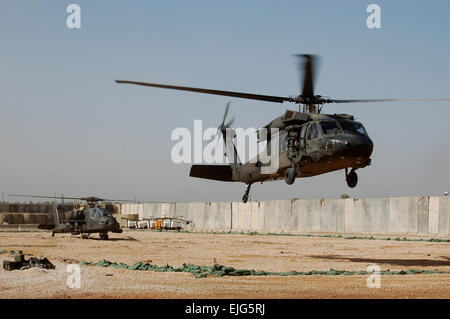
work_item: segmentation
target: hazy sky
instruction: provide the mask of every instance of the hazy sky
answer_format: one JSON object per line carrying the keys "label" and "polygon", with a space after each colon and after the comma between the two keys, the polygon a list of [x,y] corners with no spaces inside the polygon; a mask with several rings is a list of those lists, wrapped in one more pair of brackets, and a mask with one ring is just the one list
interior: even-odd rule
{"label": "hazy sky", "polygon": [[[450,97],[450,1],[112,1],[35,1],[1,0],[0,8],[0,191],[5,193],[64,194],[73,196],[90,195],[157,201],[186,201],[241,200],[246,185],[239,183],[225,183],[189,178],[190,164],[172,164],[170,152],[175,143],[169,137],[175,127],[193,128],[194,119],[203,119],[204,127],[218,126],[226,103],[231,100],[230,116],[236,115],[235,127],[261,127],[287,109],[298,109],[294,104],[280,104],[116,84],[114,79],[156,82],[283,96],[300,94],[299,84],[294,53],[315,53],[322,57],[316,85],[316,93],[337,98]],[[286,199],[308,197],[338,197],[344,193],[357,197],[416,195],[437,195],[450,190],[450,102],[417,103],[374,103],[325,106],[324,112],[352,114],[364,124],[374,143],[372,166],[359,170],[359,185],[354,189],[347,188],[343,171],[298,180],[290,187],[283,181],[252,185],[251,200]],[[81,29],[68,29],[66,8],[72,2],[81,6]],[[366,8],[372,2],[381,6],[381,29],[368,29]]]}

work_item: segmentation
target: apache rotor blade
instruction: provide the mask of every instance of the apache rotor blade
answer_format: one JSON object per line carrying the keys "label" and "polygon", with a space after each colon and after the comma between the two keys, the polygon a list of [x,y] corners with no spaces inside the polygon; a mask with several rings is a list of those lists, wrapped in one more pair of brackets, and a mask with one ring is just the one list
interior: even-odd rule
{"label": "apache rotor blade", "polygon": [[330,103],[356,103],[377,102],[405,102],[426,101],[450,101],[450,98],[394,98],[390,99],[349,99],[345,100],[339,99],[341,100],[336,100],[332,99]]}
{"label": "apache rotor blade", "polygon": [[[92,201],[107,201],[126,202],[134,202],[136,201],[128,200],[110,199],[106,199],[94,197],[67,197],[65,196],[62,198],[67,199],[77,200]],[[8,196],[17,197],[23,197],[38,198],[55,199],[59,199],[59,196],[50,196],[30,195],[24,195],[12,194],[8,194]]]}
{"label": "apache rotor blade", "polygon": [[161,88],[178,90],[209,94],[226,96],[249,99],[265,101],[278,103],[282,103],[286,101],[291,101],[290,97],[284,97],[263,95],[247,93],[227,91],[215,90],[199,88],[177,86],[161,84],[141,82],[129,81],[119,80],[115,80],[116,83],[123,84],[131,84],[144,86]]}
{"label": "apache rotor blade", "polygon": [[[31,195],[24,195],[12,194],[8,194],[8,196],[15,197],[22,197],[39,198],[54,199],[58,199],[61,197],[59,196],[49,196]],[[64,199],[80,199],[82,198],[72,197],[68,197],[64,196]]]}

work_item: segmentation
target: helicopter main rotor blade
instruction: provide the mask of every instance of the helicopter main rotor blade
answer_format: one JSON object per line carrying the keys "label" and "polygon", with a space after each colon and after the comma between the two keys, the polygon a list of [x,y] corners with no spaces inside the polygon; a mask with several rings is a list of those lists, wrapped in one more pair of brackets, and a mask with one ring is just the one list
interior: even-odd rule
{"label": "helicopter main rotor blade", "polygon": [[[15,197],[22,197],[39,198],[53,199],[57,198],[58,199],[62,197],[58,196],[46,196],[34,195],[30,195],[8,194],[8,196]],[[82,198],[70,197],[63,196],[64,199],[80,199]]]}
{"label": "helicopter main rotor blade", "polygon": [[111,199],[107,199],[95,197],[71,197],[61,196],[63,197],[57,196],[46,196],[36,195],[8,194],[8,196],[17,197],[23,197],[38,198],[55,199],[59,199],[59,198],[76,200],[93,201],[107,201],[126,202],[134,202],[136,201],[129,200]]}
{"label": "helicopter main rotor blade", "polygon": [[222,124],[224,124],[229,111],[230,106],[230,102],[229,101],[226,105],[226,106],[222,122]]}
{"label": "helicopter main rotor blade", "polygon": [[304,97],[314,97],[314,87],[316,71],[317,61],[318,57],[314,55],[306,54],[300,54],[296,56],[304,60],[300,61],[299,68],[300,79],[302,86],[302,91],[301,95]]}
{"label": "helicopter main rotor blade", "polygon": [[233,118],[227,123],[225,125],[226,128],[231,127],[233,124],[235,119],[234,115]]}
{"label": "helicopter main rotor blade", "polygon": [[226,96],[256,100],[267,101],[269,102],[282,103],[286,101],[291,101],[291,98],[287,97],[272,96],[247,93],[227,91],[207,89],[201,88],[187,87],[170,85],[162,84],[151,83],[131,81],[119,80],[115,80],[116,83],[123,84],[131,84],[144,86],[161,88],[178,90],[209,94]]}
{"label": "helicopter main rotor blade", "polygon": [[339,99],[341,100],[336,100],[332,99],[330,103],[356,103],[377,102],[405,102],[426,101],[450,101],[450,98],[394,98],[390,99],[349,99],[345,100]]}

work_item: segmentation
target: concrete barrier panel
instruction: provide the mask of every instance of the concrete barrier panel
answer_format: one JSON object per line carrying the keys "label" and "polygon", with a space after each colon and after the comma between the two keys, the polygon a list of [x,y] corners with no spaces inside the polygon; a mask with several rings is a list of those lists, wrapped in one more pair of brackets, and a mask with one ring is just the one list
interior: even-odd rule
{"label": "concrete barrier panel", "polygon": [[294,233],[305,233],[307,228],[306,225],[307,205],[310,200],[306,199],[296,199],[291,202],[291,208],[292,210],[291,215],[292,221],[291,219],[292,231]]}
{"label": "concrete barrier panel", "polygon": [[130,204],[130,214],[136,214],[140,216],[141,217],[142,217],[143,211],[141,212],[139,212],[139,208],[140,208],[138,204],[136,203],[132,203],[134,204]]}
{"label": "concrete barrier panel", "polygon": [[[407,234],[436,235],[448,237],[450,233],[450,198],[445,196],[437,197],[419,197],[374,198],[360,199],[298,199],[290,201],[279,200],[260,202],[252,202],[244,204],[239,202],[228,203],[224,202],[199,203],[125,203],[118,205],[120,212],[120,216],[138,214],[141,218],[178,217],[191,221],[189,228],[193,230],[258,232],[263,233],[271,232],[278,233],[304,233],[323,232],[338,233]],[[0,209],[11,209],[12,215],[1,215],[1,222],[26,223],[35,223],[44,221],[44,216],[39,220],[38,215],[33,215],[48,210],[52,213],[52,205],[45,204],[41,205],[14,203],[2,203]],[[27,210],[31,213],[14,214],[14,211]],[[53,218],[49,213],[48,218]]]}
{"label": "concrete barrier panel", "polygon": [[352,198],[347,198],[349,199],[344,199],[344,231],[347,232],[353,232],[353,226],[354,206],[354,199]]}
{"label": "concrete barrier panel", "polygon": [[306,227],[306,232],[320,232],[320,211],[322,203],[322,199],[310,199],[305,202],[304,201],[304,206],[306,217],[305,215]]}
{"label": "concrete barrier panel", "polygon": [[260,202],[251,202],[251,225],[250,230],[254,232],[256,232],[264,229],[264,224],[260,224],[261,219],[260,216]]}
{"label": "concrete barrier panel", "polygon": [[158,217],[175,217],[176,203],[160,203],[160,212]]}
{"label": "concrete barrier panel", "polygon": [[323,232],[336,232],[336,211],[338,210],[337,205],[337,201],[339,200],[333,199],[322,199],[321,203],[320,214],[320,231]]}
{"label": "concrete barrier panel", "polygon": [[371,233],[380,233],[384,234],[389,233],[389,225],[390,203],[390,198],[368,198],[362,200],[362,209],[364,210],[363,217],[363,228],[366,232]]}
{"label": "concrete barrier panel", "polygon": [[[319,199],[297,199],[292,201],[291,206],[292,207],[291,218],[292,232],[296,233],[319,232],[329,231],[329,224],[325,225],[326,215],[333,214],[331,223],[335,226],[331,227],[336,229],[336,218],[337,210],[335,211],[329,206],[335,203],[325,203],[325,200]],[[339,211],[341,220],[340,221],[340,227],[343,227],[344,210]],[[325,205],[323,212],[322,211],[322,206]],[[339,204],[339,206],[344,206]]]}
{"label": "concrete barrier panel", "polygon": [[130,214],[139,214],[137,215],[142,216],[144,212],[143,211],[144,204],[132,203],[134,204],[130,204]]}
{"label": "concrete barrier panel", "polygon": [[205,212],[206,207],[206,203],[200,202],[196,203],[191,203],[189,206],[188,215],[189,219],[193,221],[196,230],[203,230],[204,227],[203,222],[203,215]]}
{"label": "concrete barrier panel", "polygon": [[337,205],[336,208],[337,208],[336,213],[336,231],[340,233],[346,232],[345,231],[345,202],[346,201],[338,199],[340,200],[335,200]]}
{"label": "concrete barrier panel", "polygon": [[373,229],[373,215],[371,209],[371,203],[370,199],[361,199],[361,222],[362,232],[365,233],[372,233]]}
{"label": "concrete barrier panel", "polygon": [[245,203],[240,202],[237,206],[238,212],[237,219],[238,217],[238,223],[237,230],[239,231],[248,232],[251,230],[251,226],[252,216],[251,217],[252,211],[252,206],[251,202]]}
{"label": "concrete barrier panel", "polygon": [[418,234],[418,215],[419,217],[418,208],[418,197],[399,197],[395,198],[390,198],[390,233],[403,233]]}
{"label": "concrete barrier panel", "polygon": [[129,214],[136,214],[136,204],[134,203],[130,203],[129,206]]}
{"label": "concrete barrier panel", "polygon": [[408,213],[407,233],[412,234],[416,234],[418,233],[419,207],[419,197],[406,197],[408,200],[408,209],[407,213]]}
{"label": "concrete barrier panel", "polygon": [[408,227],[408,202],[405,198],[401,197],[391,198],[389,219],[390,227],[389,226],[390,233],[407,233]]}
{"label": "concrete barrier panel", "polygon": [[143,216],[144,210],[144,204],[136,204],[135,206],[136,214],[139,214],[140,217]]}
{"label": "concrete barrier panel", "polygon": [[141,217],[142,218],[152,218],[157,217],[158,205],[158,203],[144,203],[143,206],[143,213]]}
{"label": "concrete barrier panel", "polygon": [[212,202],[205,204],[205,210],[203,216],[203,229],[211,231],[231,231],[231,203],[221,202]]}
{"label": "concrete barrier panel", "polygon": [[264,221],[263,212],[261,212],[261,202],[250,202],[246,203],[238,202],[233,202],[231,208],[232,231],[253,232],[260,232],[264,230]]}
{"label": "concrete barrier panel", "polygon": [[450,230],[449,232],[450,226],[449,227],[450,219],[450,197],[446,196],[442,196],[444,197],[440,197],[439,204],[439,235],[444,236],[446,236],[450,234]]}
{"label": "concrete barrier panel", "polygon": [[262,233],[265,232],[265,202],[259,202],[258,219],[258,227],[257,231]]}
{"label": "concrete barrier panel", "polygon": [[361,199],[354,199],[353,204],[353,212],[354,210],[353,219],[353,227],[354,232],[361,233],[367,233],[371,231],[371,216],[370,214],[366,214],[363,208],[363,200]]}
{"label": "concrete barrier panel", "polygon": [[429,197],[419,197],[418,200],[418,225],[417,230],[418,228],[418,234],[427,234],[429,230]]}
{"label": "concrete barrier panel", "polygon": [[232,202],[231,205],[231,223],[232,223],[231,227],[232,231],[240,231],[239,226],[240,228],[239,221],[239,202]]}
{"label": "concrete barrier panel", "polygon": [[271,201],[264,201],[264,223],[265,227],[264,230],[269,232],[286,233],[291,232],[291,201],[285,200],[275,200]]}
{"label": "concrete barrier panel", "polygon": [[208,202],[209,203],[205,203],[205,210],[203,216],[203,223],[202,221],[203,226],[203,230],[212,231],[217,229],[215,229],[215,225],[219,223],[218,218],[217,206],[212,203]]}
{"label": "concrete barrier panel", "polygon": [[439,208],[440,198],[438,197],[429,197],[429,217],[428,232],[431,234],[438,234],[439,232]]}
{"label": "concrete barrier panel", "polygon": [[176,204],[176,208],[175,215],[177,218],[187,219],[187,217],[189,213],[189,204],[191,203],[183,202],[179,202]]}

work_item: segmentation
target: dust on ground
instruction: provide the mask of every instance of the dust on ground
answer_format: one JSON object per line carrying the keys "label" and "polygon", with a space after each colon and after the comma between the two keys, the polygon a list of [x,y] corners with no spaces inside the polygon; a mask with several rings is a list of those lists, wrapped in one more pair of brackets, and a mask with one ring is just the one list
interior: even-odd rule
{"label": "dust on ground", "polygon": [[[105,259],[113,262],[131,264],[137,261],[145,261],[162,266],[167,264],[179,268],[182,264],[213,265],[214,261],[222,265],[238,268],[278,272],[319,270],[326,271],[331,269],[353,271],[365,271],[369,265],[377,264],[382,270],[398,271],[409,269],[450,271],[450,243],[440,242],[372,240],[314,237],[259,235],[190,233],[141,231],[126,231],[121,234],[111,234],[109,242],[100,240],[94,235],[91,239],[84,240],[68,234],[56,234],[54,238],[47,232],[0,232],[0,250],[19,250],[37,257],[44,256],[57,266],[55,270],[32,269],[10,271],[0,270],[0,298],[450,298],[450,274],[381,275],[381,288],[367,288],[367,275],[333,276],[316,275],[306,276],[260,276],[195,278],[191,273],[179,273],[129,270],[88,266],[81,266],[81,289],[68,289],[66,282],[70,273],[66,272],[67,260],[79,260],[95,262]],[[0,254],[0,260],[13,260],[9,254]]]}

